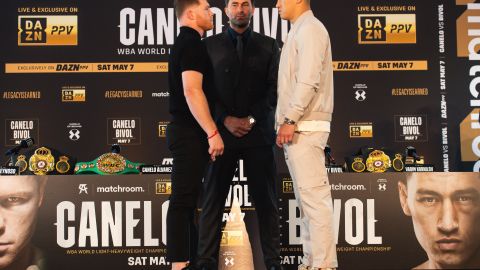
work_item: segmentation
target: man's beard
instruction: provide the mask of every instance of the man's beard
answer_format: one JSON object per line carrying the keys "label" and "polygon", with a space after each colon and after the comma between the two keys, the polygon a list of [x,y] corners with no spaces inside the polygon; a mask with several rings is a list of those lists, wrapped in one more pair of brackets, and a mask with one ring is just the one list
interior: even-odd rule
{"label": "man's beard", "polygon": [[235,19],[231,19],[230,22],[235,26],[239,28],[245,28],[249,25],[251,18],[251,16],[248,16],[248,19],[243,21],[239,21]]}

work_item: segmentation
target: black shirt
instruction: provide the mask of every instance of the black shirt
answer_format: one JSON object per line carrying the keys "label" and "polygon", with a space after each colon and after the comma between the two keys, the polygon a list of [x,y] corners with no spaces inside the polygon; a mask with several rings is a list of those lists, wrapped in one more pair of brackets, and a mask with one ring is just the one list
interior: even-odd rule
{"label": "black shirt", "polygon": [[213,72],[212,65],[205,46],[201,39],[200,34],[195,30],[189,27],[181,26],[179,34],[171,50],[169,57],[169,70],[168,75],[170,95],[169,100],[169,111],[172,116],[172,122],[179,123],[193,124],[197,128],[201,128],[190,111],[184,95],[184,91],[182,79],[182,72],[187,71],[197,71],[203,74],[202,88],[207,99],[211,113],[213,114],[214,104],[213,93],[214,95]]}
{"label": "black shirt", "polygon": [[237,36],[241,35],[244,46],[244,51],[247,43],[252,31],[250,27],[248,28],[241,34],[238,33],[229,26],[227,29],[229,35],[234,45],[235,48],[237,44]]}

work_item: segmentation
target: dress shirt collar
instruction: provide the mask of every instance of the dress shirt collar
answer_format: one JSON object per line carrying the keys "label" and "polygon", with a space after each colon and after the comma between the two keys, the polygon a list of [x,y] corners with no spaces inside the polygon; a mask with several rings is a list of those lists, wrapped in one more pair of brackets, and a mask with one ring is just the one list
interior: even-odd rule
{"label": "dress shirt collar", "polygon": [[244,44],[247,43],[252,31],[250,27],[249,27],[241,34],[238,33],[233,29],[229,26],[227,29],[227,31],[231,40],[232,40],[235,45],[237,41],[236,40],[237,36],[241,35]]}

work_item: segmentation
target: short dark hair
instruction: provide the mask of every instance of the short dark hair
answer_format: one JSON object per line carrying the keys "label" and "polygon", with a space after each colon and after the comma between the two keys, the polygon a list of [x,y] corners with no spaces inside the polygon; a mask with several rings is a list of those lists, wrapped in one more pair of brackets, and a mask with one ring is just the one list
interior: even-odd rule
{"label": "short dark hair", "polygon": [[201,1],[197,0],[174,0],[174,2],[173,3],[177,18],[180,18],[183,14],[187,8],[193,5],[199,5]]}
{"label": "short dark hair", "polygon": [[[228,3],[232,0],[225,0],[225,6],[228,6]],[[252,5],[255,6],[255,0],[250,0]]]}

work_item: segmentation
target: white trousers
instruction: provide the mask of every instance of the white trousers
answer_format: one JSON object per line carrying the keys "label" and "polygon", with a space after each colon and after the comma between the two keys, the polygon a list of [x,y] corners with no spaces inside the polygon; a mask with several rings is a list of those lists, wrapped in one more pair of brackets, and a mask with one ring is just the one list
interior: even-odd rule
{"label": "white trousers", "polygon": [[329,132],[318,132],[296,132],[292,143],[284,146],[285,159],[293,181],[295,196],[300,210],[301,224],[301,236],[304,256],[303,263],[309,266],[321,268],[334,268],[338,267],[333,220],[333,206],[328,177],[325,165],[325,157],[324,150],[329,136]]}

